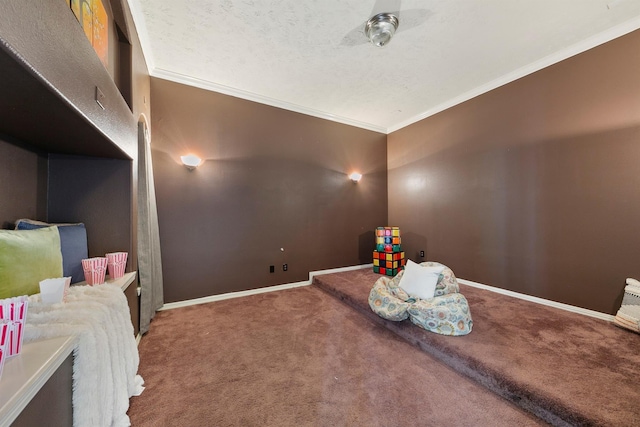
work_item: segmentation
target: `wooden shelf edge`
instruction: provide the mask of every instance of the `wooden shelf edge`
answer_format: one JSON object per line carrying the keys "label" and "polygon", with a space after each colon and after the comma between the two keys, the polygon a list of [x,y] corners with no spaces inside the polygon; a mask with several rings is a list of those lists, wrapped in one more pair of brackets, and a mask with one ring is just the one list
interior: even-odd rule
{"label": "wooden shelf edge", "polygon": [[[137,273],[136,271],[132,271],[134,272],[125,273],[123,277],[116,279],[112,279],[106,275],[105,284],[112,284],[120,287],[124,291],[133,283],[136,277]],[[86,281],[82,281],[84,282],[79,282],[72,285],[73,286],[80,286],[87,285]],[[94,286],[100,286],[99,284]]]}
{"label": "wooden shelf edge", "polygon": [[0,383],[0,427],[11,425],[42,387],[51,377],[71,353],[76,345],[76,336],[65,336],[50,339],[35,341],[24,344],[21,353],[6,360]]}

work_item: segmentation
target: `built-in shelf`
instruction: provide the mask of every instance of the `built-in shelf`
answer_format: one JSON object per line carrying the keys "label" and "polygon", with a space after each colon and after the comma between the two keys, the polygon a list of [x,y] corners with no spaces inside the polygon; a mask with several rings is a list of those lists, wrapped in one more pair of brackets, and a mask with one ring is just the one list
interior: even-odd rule
{"label": "built-in shelf", "polygon": [[[130,107],[109,73],[96,55],[69,7],[68,2],[43,2],[39,0],[29,0],[21,2],[0,2],[0,118],[0,133],[14,138],[47,152],[121,159],[135,158],[137,154],[137,120],[133,117]],[[96,87],[103,93],[102,107],[96,103]],[[121,76],[125,87],[130,86],[127,76]],[[119,46],[118,40],[113,40],[114,45]],[[130,69],[130,65],[125,62],[123,66]]]}
{"label": "built-in shelf", "polygon": [[[46,215],[64,222],[77,221],[84,222],[93,242],[100,242],[89,246],[90,253],[101,254],[116,250],[127,250],[135,264],[136,254],[131,225],[136,223],[133,191],[136,187],[134,162],[138,152],[137,118],[132,113],[132,56],[125,16],[126,0],[109,1],[119,33],[109,42],[122,50],[119,55],[117,84],[97,56],[66,1],[23,0],[19,2],[0,2],[0,144],[10,144],[36,152],[39,157],[47,156],[46,170],[36,178],[46,177],[47,182],[46,195],[37,202],[45,206]],[[44,420],[52,416],[50,402],[66,400],[63,396],[46,391],[56,378],[67,374],[75,341],[74,337],[64,337],[24,344],[21,354],[7,360],[0,381],[0,427],[20,422],[26,413],[38,412]],[[136,282],[136,272],[132,272],[119,279],[107,281],[122,288],[128,300],[135,335],[138,331],[139,305]],[[27,213],[10,211],[10,216],[0,220],[9,224]],[[34,410],[34,404],[45,394],[49,405]],[[11,158],[2,158],[0,167],[13,166]],[[10,179],[23,180],[25,176],[15,173]],[[98,91],[102,94],[100,106],[96,101]],[[13,186],[15,182],[3,181],[3,186]]]}
{"label": "built-in shelf", "polygon": [[[130,285],[135,280],[137,272],[133,272],[125,273],[123,277],[115,279],[111,279],[108,275],[106,276],[105,283],[115,285],[121,287],[124,293]],[[82,281],[75,284],[72,286],[79,286],[86,285],[86,281]],[[100,286],[99,284],[94,286]]]}
{"label": "built-in shelf", "polygon": [[10,426],[38,392],[71,353],[76,345],[76,339],[73,335],[31,342],[24,344],[21,353],[6,360],[0,381],[0,427]]}

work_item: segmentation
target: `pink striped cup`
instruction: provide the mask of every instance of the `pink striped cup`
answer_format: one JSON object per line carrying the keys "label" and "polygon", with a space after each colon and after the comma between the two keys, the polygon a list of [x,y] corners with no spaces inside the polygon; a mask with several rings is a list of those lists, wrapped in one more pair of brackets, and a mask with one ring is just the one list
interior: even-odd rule
{"label": "pink striped cup", "polygon": [[107,259],[107,263],[109,275],[111,279],[115,279],[123,277],[125,271],[127,260],[128,252],[116,252],[114,253],[108,253],[105,255]]}
{"label": "pink striped cup", "polygon": [[[27,295],[0,300],[0,347],[4,346],[3,349],[3,357],[5,358],[19,354],[21,350],[23,339],[23,331],[26,318],[26,314],[28,306],[28,299]],[[6,329],[2,326],[3,322],[7,325]]]}
{"label": "pink striped cup", "polygon": [[8,355],[8,338],[10,330],[10,321],[6,320],[0,320],[0,377],[1,377],[4,364],[6,359]]}
{"label": "pink striped cup", "polygon": [[7,357],[11,357],[20,354],[22,346],[24,334],[23,332],[24,328],[24,321],[11,321],[9,323],[8,334],[7,332],[8,338],[5,349]]}
{"label": "pink striped cup", "polygon": [[96,285],[104,283],[107,266],[107,257],[93,257],[95,258],[83,259],[82,263],[85,279],[88,285]]}

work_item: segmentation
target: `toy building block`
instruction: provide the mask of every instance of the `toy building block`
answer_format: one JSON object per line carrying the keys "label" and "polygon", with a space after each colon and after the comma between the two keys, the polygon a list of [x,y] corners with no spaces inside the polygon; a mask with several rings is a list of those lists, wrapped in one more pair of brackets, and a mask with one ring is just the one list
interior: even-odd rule
{"label": "toy building block", "polygon": [[381,251],[373,251],[373,266],[374,272],[382,274],[395,275],[404,268],[406,261],[404,252],[398,252],[392,253]]}

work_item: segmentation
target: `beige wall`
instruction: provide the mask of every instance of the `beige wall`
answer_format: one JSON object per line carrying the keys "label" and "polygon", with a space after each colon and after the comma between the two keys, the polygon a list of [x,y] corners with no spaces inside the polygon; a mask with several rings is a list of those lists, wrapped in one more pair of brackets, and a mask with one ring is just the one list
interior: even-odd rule
{"label": "beige wall", "polygon": [[640,277],[640,173],[640,30],[554,65],[388,135],[389,221],[405,232],[408,255],[415,260],[418,250],[425,250],[427,259],[446,263],[460,277],[490,285],[612,314],[619,308],[626,277]]}

